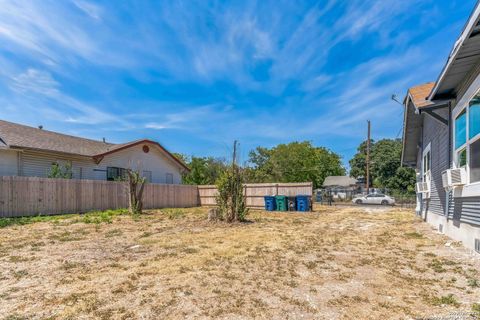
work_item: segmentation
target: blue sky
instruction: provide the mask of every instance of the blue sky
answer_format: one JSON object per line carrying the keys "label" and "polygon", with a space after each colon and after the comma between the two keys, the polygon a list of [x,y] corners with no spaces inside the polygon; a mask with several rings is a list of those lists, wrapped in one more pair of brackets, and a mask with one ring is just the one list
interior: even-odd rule
{"label": "blue sky", "polygon": [[190,155],[226,157],[230,153],[233,140],[240,140],[242,161],[247,159],[248,151],[258,146],[270,147],[279,143],[306,140],[340,153],[346,163],[366,134],[366,120],[371,119],[373,139],[398,137],[402,124],[402,107],[389,99],[392,93],[398,94],[401,99],[409,86],[435,80],[474,5],[474,0],[399,0],[300,1],[232,1],[228,2],[186,1],[2,1],[0,5],[0,119],[36,126],[42,124],[46,129],[97,139],[104,137],[111,142],[122,142],[145,137],[157,140],[170,150]]}

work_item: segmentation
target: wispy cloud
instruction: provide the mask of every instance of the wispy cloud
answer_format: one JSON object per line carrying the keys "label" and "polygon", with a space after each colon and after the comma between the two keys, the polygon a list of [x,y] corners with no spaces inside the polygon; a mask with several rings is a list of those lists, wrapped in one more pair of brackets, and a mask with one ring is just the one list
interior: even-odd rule
{"label": "wispy cloud", "polygon": [[89,16],[94,19],[99,20],[101,19],[102,9],[98,6],[90,2],[81,0],[74,0],[73,3],[81,10]]}
{"label": "wispy cloud", "polygon": [[232,139],[244,140],[244,146],[278,143],[298,139],[312,139],[330,145],[359,142],[366,118],[374,120],[376,133],[383,136],[395,136],[402,121],[397,105],[388,100],[391,93],[404,93],[407,86],[434,79],[474,1],[445,0],[321,1],[316,3],[283,1],[247,1],[232,3],[193,1],[155,2],[74,0],[70,1],[0,1],[0,109],[13,121],[35,112],[36,118],[62,123],[65,130],[93,133],[106,130],[124,141],[137,134],[146,134],[180,143],[193,152],[206,143],[214,153],[216,145]]}
{"label": "wispy cloud", "polygon": [[[40,100],[52,103],[58,106],[63,106],[63,112],[55,112],[55,115],[64,114],[57,120],[73,123],[87,124],[91,125],[105,123],[111,123],[113,122],[125,125],[127,124],[122,118],[100,110],[61,92],[60,85],[48,72],[35,69],[29,69],[22,73],[12,77],[10,84],[10,88],[15,92],[19,93],[26,97],[30,96]],[[47,113],[51,113],[51,109],[47,108]]]}

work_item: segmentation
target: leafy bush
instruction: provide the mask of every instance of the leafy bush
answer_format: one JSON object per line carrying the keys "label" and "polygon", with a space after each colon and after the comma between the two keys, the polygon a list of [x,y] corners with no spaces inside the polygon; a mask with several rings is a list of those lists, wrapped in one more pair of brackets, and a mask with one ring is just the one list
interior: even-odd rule
{"label": "leafy bush", "polygon": [[53,163],[47,175],[48,178],[72,179],[73,177],[72,164],[69,162],[65,163],[63,166],[56,162],[54,163]]}

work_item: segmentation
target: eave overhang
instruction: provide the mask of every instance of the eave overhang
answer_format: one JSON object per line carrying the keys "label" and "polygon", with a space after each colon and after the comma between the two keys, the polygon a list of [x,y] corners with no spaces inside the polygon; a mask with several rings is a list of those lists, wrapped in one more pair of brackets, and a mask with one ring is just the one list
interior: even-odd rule
{"label": "eave overhang", "polygon": [[480,59],[480,2],[477,3],[460,36],[455,43],[445,64],[428,99],[432,101],[437,100],[449,100],[457,98],[458,89],[465,78]]}

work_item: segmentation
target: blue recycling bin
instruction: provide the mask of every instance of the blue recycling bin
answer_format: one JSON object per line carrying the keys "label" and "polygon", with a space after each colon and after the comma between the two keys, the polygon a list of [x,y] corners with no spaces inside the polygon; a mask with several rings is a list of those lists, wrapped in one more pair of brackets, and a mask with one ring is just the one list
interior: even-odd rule
{"label": "blue recycling bin", "polygon": [[310,211],[310,205],[311,197],[307,195],[298,195],[296,196],[297,206],[297,211],[303,212],[307,212]]}
{"label": "blue recycling bin", "polygon": [[264,197],[265,203],[265,210],[268,211],[275,211],[276,209],[276,200],[275,196],[266,196]]}

